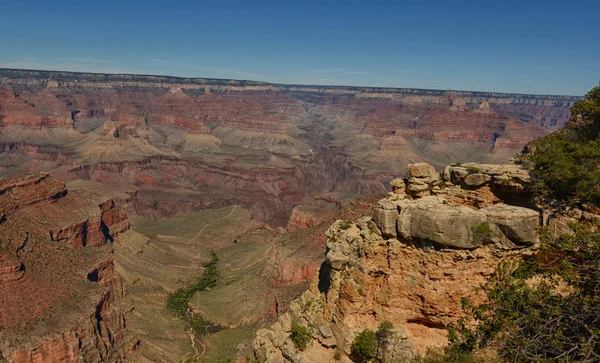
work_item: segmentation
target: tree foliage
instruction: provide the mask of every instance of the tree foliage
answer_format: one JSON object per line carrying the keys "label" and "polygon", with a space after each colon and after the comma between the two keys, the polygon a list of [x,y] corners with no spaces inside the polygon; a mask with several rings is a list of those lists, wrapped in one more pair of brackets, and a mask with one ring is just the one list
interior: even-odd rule
{"label": "tree foliage", "polygon": [[386,358],[388,347],[394,338],[393,333],[394,328],[392,323],[388,321],[383,321],[379,326],[376,332],[377,342],[377,357],[384,362],[388,359]]}
{"label": "tree foliage", "polygon": [[355,362],[367,362],[377,357],[378,342],[376,333],[369,329],[365,329],[360,333],[356,336],[352,344],[351,349],[352,357]]}
{"label": "tree foliage", "polygon": [[310,335],[307,327],[300,325],[295,322],[293,322],[291,326],[291,333],[290,337],[292,341],[298,350],[303,351],[306,349],[307,345],[310,340]]}
{"label": "tree foliage", "polygon": [[507,262],[499,266],[494,279],[490,280],[485,289],[488,301],[479,305],[473,305],[467,300],[463,300],[463,307],[467,313],[449,332],[450,345],[438,360],[433,359],[428,362],[453,362],[452,357],[472,358],[472,353],[486,348],[495,350],[501,359],[512,362],[547,361],[600,361],[600,237],[599,226],[579,223],[571,225],[573,233],[545,243],[546,247],[535,257],[518,262]]}
{"label": "tree foliage", "polygon": [[532,176],[542,191],[563,200],[572,199],[576,201],[590,202],[600,206],[600,139],[599,135],[600,129],[600,85],[591,90],[586,97],[575,103],[571,109],[572,118],[565,128],[538,141],[534,145],[534,151],[531,156],[532,166]]}

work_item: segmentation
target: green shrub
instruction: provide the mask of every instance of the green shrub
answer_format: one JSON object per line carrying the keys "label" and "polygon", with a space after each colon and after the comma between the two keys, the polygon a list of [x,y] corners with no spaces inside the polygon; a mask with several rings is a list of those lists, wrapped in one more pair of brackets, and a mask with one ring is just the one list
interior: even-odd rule
{"label": "green shrub", "polygon": [[339,361],[341,360],[341,353],[339,349],[336,349],[335,353],[334,354],[334,360]]}
{"label": "green shrub", "polygon": [[291,328],[291,333],[290,337],[292,341],[298,350],[303,351],[306,349],[307,345],[310,340],[310,335],[308,329],[304,326],[300,325],[293,321]]}
{"label": "green shrub", "polygon": [[478,244],[482,244],[488,242],[490,239],[492,235],[492,231],[490,226],[488,222],[483,222],[472,228],[473,241]]}
{"label": "green shrub", "polygon": [[356,336],[351,346],[352,358],[355,362],[367,362],[372,359],[377,357],[377,351],[378,345],[376,333],[369,329],[365,329],[360,333]]}
{"label": "green shrub", "polygon": [[413,359],[413,363],[480,363],[484,360],[474,358],[472,353],[468,353],[456,351],[448,348],[429,348],[424,356],[418,356]]}
{"label": "green shrub", "polygon": [[466,314],[449,332],[450,346],[446,349],[443,360],[431,360],[427,362],[453,362],[450,357],[466,357],[485,348],[495,349],[500,361],[518,362],[545,361],[573,362],[578,361],[598,361],[600,354],[600,278],[600,225],[579,223],[570,225],[573,233],[552,239],[545,239],[542,244],[544,248],[535,257],[517,262],[507,261],[499,265],[494,277],[484,288],[488,302],[476,306],[467,300],[462,301]]}
{"label": "green shrub", "polygon": [[340,228],[344,230],[345,230],[349,229],[352,225],[352,222],[348,220],[343,220],[340,224]]}
{"label": "green shrub", "polygon": [[387,361],[387,350],[389,345],[393,339],[393,330],[394,328],[392,323],[388,321],[385,321],[380,324],[376,333],[377,340],[378,352],[377,357],[383,362]]}
{"label": "green shrub", "polygon": [[573,116],[565,128],[537,141],[534,145],[532,154],[529,155],[532,164],[531,171],[534,184],[543,193],[565,201],[572,199],[577,202],[589,202],[600,206],[600,138],[598,134],[600,130],[600,85],[590,91],[585,98],[575,103],[571,110]]}

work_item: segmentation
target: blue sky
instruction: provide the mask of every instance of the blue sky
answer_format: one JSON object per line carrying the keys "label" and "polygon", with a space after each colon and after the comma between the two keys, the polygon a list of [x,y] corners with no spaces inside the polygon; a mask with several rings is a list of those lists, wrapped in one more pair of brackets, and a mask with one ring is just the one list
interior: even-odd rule
{"label": "blue sky", "polygon": [[170,0],[122,1],[0,0],[0,67],[172,75],[176,76],[248,79],[283,83],[353,85],[553,94],[583,95],[600,81],[600,1],[508,0],[482,1],[310,1],[232,1]]}

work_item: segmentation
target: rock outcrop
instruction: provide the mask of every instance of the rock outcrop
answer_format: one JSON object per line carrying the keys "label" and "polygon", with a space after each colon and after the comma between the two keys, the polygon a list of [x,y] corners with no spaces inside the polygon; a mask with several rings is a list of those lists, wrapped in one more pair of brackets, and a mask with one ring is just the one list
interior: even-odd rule
{"label": "rock outcrop", "polygon": [[[260,362],[330,362],[336,356],[347,362],[354,336],[367,327],[375,331],[381,322],[390,321],[394,324],[393,338],[386,354],[390,361],[406,361],[432,347],[444,345],[447,341],[445,328],[456,322],[461,313],[461,301],[463,297],[479,302],[483,298],[475,292],[494,272],[500,261],[534,253],[539,243],[538,229],[542,221],[537,210],[503,203],[498,197],[493,205],[482,208],[473,205],[467,194],[460,194],[461,187],[454,185],[434,184],[438,180],[451,180],[437,173],[428,165],[410,165],[407,181],[393,181],[395,192],[378,202],[374,217],[366,216],[354,221],[337,220],[328,230],[326,260],[305,293],[269,328],[258,331],[252,346]],[[507,174],[524,183],[528,176],[511,166],[481,166],[476,173],[473,169],[461,176],[461,183],[469,174],[481,174],[491,178],[485,183],[465,186],[465,192],[486,194],[494,176]],[[305,351],[299,351],[290,338],[293,324],[305,326],[312,337]],[[418,178],[427,180],[428,189],[411,191],[410,186]],[[445,197],[449,194],[456,201],[463,195],[462,204]]]}
{"label": "rock outcrop", "polygon": [[136,346],[136,339],[126,336],[125,311],[128,307],[113,303],[126,293],[120,276],[116,274],[110,242],[129,227],[127,216],[110,200],[100,203],[68,192],[63,182],[45,174],[0,181],[0,209],[3,213],[0,229],[0,328],[0,352],[8,361],[17,363],[50,362],[92,362],[115,361],[121,359]]}

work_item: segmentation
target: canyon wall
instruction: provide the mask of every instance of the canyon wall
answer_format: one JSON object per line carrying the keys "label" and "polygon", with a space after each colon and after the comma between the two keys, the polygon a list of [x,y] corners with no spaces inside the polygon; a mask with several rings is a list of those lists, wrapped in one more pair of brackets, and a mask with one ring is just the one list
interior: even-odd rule
{"label": "canyon wall", "polygon": [[286,226],[294,205],[308,203],[307,207],[316,206],[304,198],[325,193],[331,195],[350,192],[356,195],[385,191],[385,183],[402,173],[408,163],[422,160],[438,167],[456,161],[494,162],[507,160],[527,142],[563,126],[569,117],[569,106],[579,98],[568,96],[546,96],[449,91],[358,87],[297,86],[248,81],[16,70],[0,68],[0,176],[6,177],[41,171],[50,172],[68,181],[81,180],[88,182],[78,184],[91,192],[101,193],[89,186],[99,183],[116,192],[129,194],[127,212],[158,220],[182,212],[237,204],[247,207],[260,219],[274,226]]}
{"label": "canyon wall", "polygon": [[100,203],[69,192],[63,182],[45,174],[3,180],[0,184],[0,209],[3,213],[0,224],[0,357],[16,363],[43,362],[98,362],[119,360],[137,347],[136,339],[126,336],[125,313],[130,307],[113,303],[126,294],[122,279],[116,274],[110,242],[130,227],[127,217],[110,199]]}

